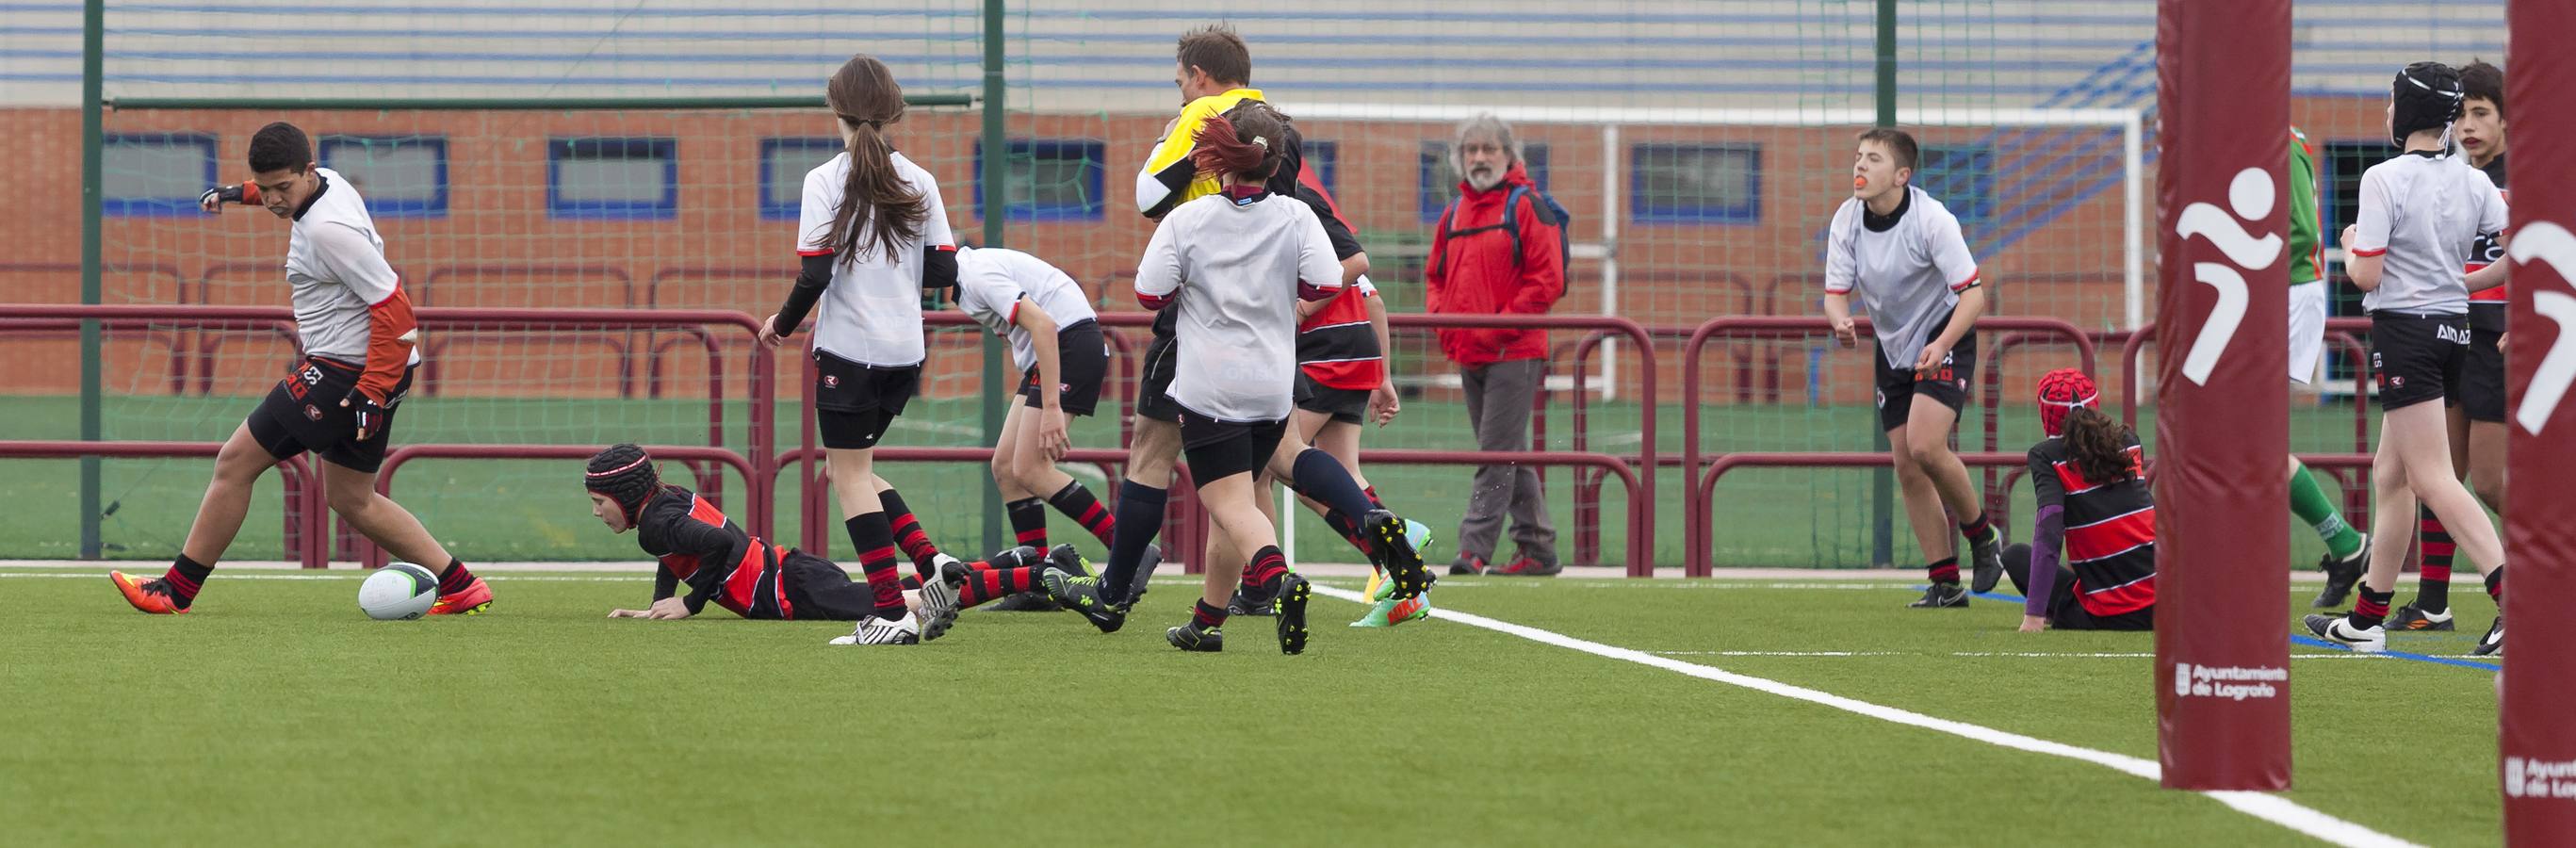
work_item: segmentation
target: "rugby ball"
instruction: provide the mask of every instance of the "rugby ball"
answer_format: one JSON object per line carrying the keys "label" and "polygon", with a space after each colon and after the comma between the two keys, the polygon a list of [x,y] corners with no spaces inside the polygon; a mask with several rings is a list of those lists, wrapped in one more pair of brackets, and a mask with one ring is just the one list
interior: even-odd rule
{"label": "rugby ball", "polygon": [[358,596],[358,606],[370,617],[377,620],[408,620],[420,618],[428,612],[438,596],[438,578],[425,568],[409,562],[393,562],[369,575],[362,583]]}

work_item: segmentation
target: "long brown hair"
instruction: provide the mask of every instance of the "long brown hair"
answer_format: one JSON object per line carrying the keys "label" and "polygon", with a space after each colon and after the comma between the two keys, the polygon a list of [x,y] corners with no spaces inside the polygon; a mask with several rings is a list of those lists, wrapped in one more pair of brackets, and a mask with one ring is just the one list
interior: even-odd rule
{"label": "long brown hair", "polygon": [[1199,173],[1214,176],[1234,176],[1242,182],[1265,183],[1280,167],[1290,142],[1288,138],[1289,119],[1261,101],[1247,100],[1205,122],[1194,138],[1193,161]]}
{"label": "long brown hair", "polygon": [[2063,423],[2063,440],[2072,463],[2087,482],[2096,485],[2107,485],[2126,481],[2138,475],[2138,466],[2129,453],[2129,442],[2135,438],[2131,428],[2089,407],[2078,406],[2068,410]]}
{"label": "long brown hair", "polygon": [[883,134],[883,125],[900,121],[907,107],[901,90],[885,63],[861,53],[843,64],[827,84],[827,103],[844,127],[850,161],[843,193],[824,243],[839,254],[838,262],[846,264],[861,256],[882,253],[891,261],[900,245],[920,237],[930,210],[923,192],[906,182],[892,164],[893,147]]}

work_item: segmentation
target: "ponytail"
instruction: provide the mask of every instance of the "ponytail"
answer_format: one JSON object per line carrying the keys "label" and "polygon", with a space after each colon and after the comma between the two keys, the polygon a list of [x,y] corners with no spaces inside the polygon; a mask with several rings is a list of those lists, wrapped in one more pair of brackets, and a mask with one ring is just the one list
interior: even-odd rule
{"label": "ponytail", "polygon": [[843,191],[824,242],[844,265],[864,256],[882,255],[890,261],[897,259],[900,246],[922,236],[929,212],[927,198],[894,168],[892,143],[883,135],[883,125],[899,121],[906,109],[902,93],[886,65],[871,56],[857,55],[844,64],[827,86],[827,102],[844,127],[849,165]]}
{"label": "ponytail", "polygon": [[1289,119],[1261,101],[1246,100],[1221,115],[1208,118],[1193,138],[1192,160],[1201,175],[1221,177],[1231,176],[1241,182],[1262,183],[1270,179],[1282,164],[1289,146]]}
{"label": "ponytail", "polygon": [[2089,407],[2077,406],[2067,410],[2061,438],[2066,446],[2071,462],[2086,481],[2096,485],[2106,485],[2125,481],[2137,476],[2138,468],[2128,453],[2129,445],[2136,437],[2132,429]]}

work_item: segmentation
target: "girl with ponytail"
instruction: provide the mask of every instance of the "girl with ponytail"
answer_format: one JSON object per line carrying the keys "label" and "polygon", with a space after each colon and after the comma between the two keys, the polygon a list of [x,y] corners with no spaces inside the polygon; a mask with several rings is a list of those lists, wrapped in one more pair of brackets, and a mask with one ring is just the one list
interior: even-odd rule
{"label": "girl with ponytail", "polygon": [[[875,610],[835,644],[912,644],[941,637],[953,622],[967,568],[936,549],[893,487],[873,472],[872,449],[918,388],[925,353],[920,303],[924,289],[950,288],[956,281],[956,245],[934,177],[894,149],[884,130],[906,111],[902,91],[883,62],[860,54],[843,64],[827,84],[827,100],[845,141],[846,151],[806,174],[797,250],[802,270],[785,302],[760,331],[760,343],[773,348],[795,333],[810,310],[815,314],[813,411],[826,454],[832,490],[875,602]],[[918,614],[907,609],[896,563],[899,540],[924,582]]]}
{"label": "girl with ponytail", "polygon": [[2047,628],[2097,630],[2152,630],[2155,593],[2154,510],[2151,491],[2144,478],[2142,452],[2135,431],[2100,413],[2095,381],[2075,369],[2058,369],[2040,378],[2037,401],[2046,438],[2028,452],[2029,473],[2037,501],[2031,543],[2009,546],[2003,556],[2006,573],[2026,597],[2023,633]]}

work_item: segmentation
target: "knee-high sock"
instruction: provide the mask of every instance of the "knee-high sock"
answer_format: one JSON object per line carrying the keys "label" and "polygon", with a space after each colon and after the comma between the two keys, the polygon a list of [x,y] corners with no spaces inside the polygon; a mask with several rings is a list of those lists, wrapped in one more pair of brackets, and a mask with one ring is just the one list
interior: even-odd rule
{"label": "knee-high sock", "polygon": [[1074,519],[1105,545],[1114,545],[1114,533],[1117,522],[1107,507],[1101,504],[1091,492],[1078,481],[1069,481],[1067,485],[1047,498],[1047,502],[1060,512]]}
{"label": "knee-high sock", "polygon": [[1145,551],[1162,525],[1168,496],[1167,490],[1128,481],[1119,486],[1119,507],[1110,555],[1100,578],[1103,593],[1124,603],[1124,594],[1132,586]]}

